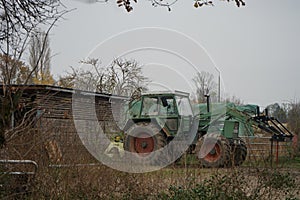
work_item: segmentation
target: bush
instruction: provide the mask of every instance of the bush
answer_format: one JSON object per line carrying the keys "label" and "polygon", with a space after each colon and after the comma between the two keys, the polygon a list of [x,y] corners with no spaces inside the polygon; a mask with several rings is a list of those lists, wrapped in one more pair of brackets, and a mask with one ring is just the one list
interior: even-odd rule
{"label": "bush", "polygon": [[266,170],[264,170],[255,172],[255,174],[239,170],[229,172],[231,173],[218,172],[202,182],[195,185],[195,187],[181,187],[171,186],[167,192],[162,192],[157,198],[166,200],[197,199],[203,200],[207,199],[211,200],[228,199],[273,199],[298,199],[299,189],[295,179],[290,173]]}

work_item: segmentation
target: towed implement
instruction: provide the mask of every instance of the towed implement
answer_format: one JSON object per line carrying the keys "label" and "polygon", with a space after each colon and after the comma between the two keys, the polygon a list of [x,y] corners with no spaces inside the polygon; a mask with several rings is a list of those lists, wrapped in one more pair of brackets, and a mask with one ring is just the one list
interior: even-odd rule
{"label": "towed implement", "polygon": [[[168,92],[150,93],[141,95],[140,99],[132,101],[129,105],[128,116],[124,130],[125,134],[124,141],[124,150],[135,153],[139,156],[151,159],[155,164],[157,159],[150,154],[155,151],[165,148],[169,144],[178,137],[182,140],[187,140],[188,145],[185,149],[186,153],[194,154],[198,159],[201,165],[205,167],[219,167],[236,166],[240,165],[245,161],[247,154],[247,146],[240,136],[250,136],[254,135],[253,127],[258,127],[269,133],[273,134],[272,138],[276,138],[283,140],[292,138],[293,134],[286,129],[278,120],[265,115],[261,115],[259,111],[259,107],[255,105],[237,106],[231,103],[227,104],[213,103],[209,103],[209,96],[206,104],[191,105],[188,93],[176,91],[174,92]],[[172,157],[172,151],[167,159],[174,161],[179,157]]]}

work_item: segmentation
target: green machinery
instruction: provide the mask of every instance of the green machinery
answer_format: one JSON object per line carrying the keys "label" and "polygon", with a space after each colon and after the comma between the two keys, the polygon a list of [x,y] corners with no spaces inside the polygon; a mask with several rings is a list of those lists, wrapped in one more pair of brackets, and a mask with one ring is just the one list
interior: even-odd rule
{"label": "green machinery", "polygon": [[227,104],[213,104],[209,103],[209,96],[206,104],[191,105],[188,93],[175,91],[171,93],[165,92],[144,94],[137,100],[130,102],[129,107],[128,119],[124,128],[125,135],[124,140],[124,150],[136,153],[141,156],[145,157],[152,152],[160,149],[168,144],[179,134],[187,135],[191,134],[193,137],[188,148],[186,150],[188,153],[195,154],[203,167],[221,167],[226,166],[241,165],[247,157],[247,148],[245,142],[239,137],[242,135],[249,136],[253,136],[253,127],[258,127],[272,134],[274,139],[284,140],[293,136],[279,121],[265,115],[261,115],[259,111],[259,107],[255,105],[237,106],[231,103]]}

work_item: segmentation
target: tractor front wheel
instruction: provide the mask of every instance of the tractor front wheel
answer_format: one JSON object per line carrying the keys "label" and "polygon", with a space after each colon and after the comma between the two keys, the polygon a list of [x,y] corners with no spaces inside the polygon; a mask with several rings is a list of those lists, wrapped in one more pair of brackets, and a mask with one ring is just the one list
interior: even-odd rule
{"label": "tractor front wheel", "polygon": [[211,134],[200,138],[197,144],[195,151],[198,159],[199,159],[200,163],[203,167],[225,167],[229,165],[230,161],[230,146],[228,140],[223,136],[219,134]]}
{"label": "tractor front wheel", "polygon": [[[131,127],[128,130],[126,135],[124,139],[124,150],[135,153],[139,156],[143,157],[147,157],[153,152],[162,148],[166,145],[167,141],[166,139],[157,126],[150,123],[142,122],[135,124]],[[152,153],[151,159],[155,160],[155,158],[153,158],[153,154]]]}

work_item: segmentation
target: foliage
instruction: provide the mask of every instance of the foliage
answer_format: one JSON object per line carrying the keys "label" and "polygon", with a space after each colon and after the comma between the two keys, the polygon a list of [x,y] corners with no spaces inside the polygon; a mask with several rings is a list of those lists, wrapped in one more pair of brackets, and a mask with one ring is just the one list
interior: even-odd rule
{"label": "foliage", "polygon": [[[13,113],[17,111],[19,107],[19,102],[21,93],[12,88],[12,84],[8,89],[4,84],[2,87],[3,93],[0,97],[0,128],[1,126],[0,133],[0,148],[5,144],[7,132],[14,126],[11,118]],[[23,84],[28,79],[30,72],[28,67],[22,62],[14,59],[9,56],[4,55],[0,54],[0,80],[2,83],[19,84]]]}
{"label": "foliage", "polygon": [[287,122],[287,115],[288,111],[283,107],[285,106],[281,106],[277,103],[273,103],[275,104],[268,105],[266,109],[268,110],[268,114],[273,117],[277,118],[280,122],[285,123]]}
{"label": "foliage", "polygon": [[12,84],[23,84],[27,79],[30,73],[30,69],[22,62],[18,60],[13,59],[12,57],[1,54],[0,55],[0,79],[1,83],[5,83],[9,82]]}
{"label": "foliage", "polygon": [[[36,30],[41,27],[48,28],[44,35],[44,40],[40,38],[39,41],[41,41],[37,51],[34,54],[35,57],[34,62],[36,63],[31,62],[30,69],[22,67],[21,72],[25,72],[22,75],[22,83],[18,82],[18,84],[26,84],[32,82],[32,73],[38,68],[38,64],[42,63],[45,64],[43,60],[47,54],[48,49],[47,48],[48,43],[47,37],[51,29],[60,17],[68,11],[63,10],[61,6],[60,0],[51,0],[39,1],[35,0],[19,1],[14,0],[12,1],[0,1],[0,53],[9,59],[1,59],[1,65],[4,66],[1,74],[2,84],[8,86],[16,83],[16,77],[20,69],[20,65],[18,62],[22,62],[24,53],[28,45],[29,40],[33,33],[34,35]],[[9,92],[9,87],[5,89]],[[12,60],[16,62],[12,62]]]}
{"label": "foliage", "polygon": [[158,195],[158,198],[163,199],[171,199],[175,200],[186,199],[247,199],[282,199],[283,194],[285,198],[296,199],[297,191],[299,190],[295,179],[292,174],[278,171],[271,172],[265,169],[263,170],[258,170],[255,175],[248,174],[240,170],[234,170],[227,173],[217,173],[213,175],[201,182],[196,184],[194,187],[172,186],[170,187],[168,192],[163,192]]}
{"label": "foliage", "polygon": [[[179,1],[177,0],[172,0],[171,2],[166,0],[149,0],[151,3],[153,7],[167,7],[168,11],[171,11],[171,6],[172,6]],[[131,12],[133,9],[132,2],[137,3],[137,0],[118,0],[116,4],[120,7],[124,7],[125,8],[127,12]],[[214,0],[194,0],[194,4],[193,4],[195,8],[199,8],[203,6],[213,6],[214,4]],[[245,6],[245,1],[243,0],[219,0],[221,1],[225,1],[229,2],[233,1],[235,2],[237,7],[244,6]],[[104,0],[104,2],[107,2],[109,0]]]}
{"label": "foliage", "polygon": [[59,0],[49,0],[39,1],[35,0],[19,1],[14,0],[10,1],[0,1],[0,42],[1,64],[1,72],[2,90],[3,92],[0,99],[1,108],[0,113],[0,147],[4,147],[6,140],[7,133],[11,133],[16,129],[13,118],[15,112],[18,112],[21,107],[24,107],[20,101],[20,97],[22,96],[22,89],[13,85],[14,84],[26,84],[32,82],[32,75],[37,65],[30,68],[26,67],[22,62],[24,53],[28,44],[29,39],[34,30],[42,26],[48,28],[45,35],[48,35],[50,30],[57,21],[66,11],[61,9],[61,4]]}
{"label": "foliage", "polygon": [[[297,136],[298,140],[298,145],[296,142],[295,145],[295,153],[298,154],[299,154],[300,150],[300,142],[299,138],[300,134],[300,102],[293,102],[295,103],[290,103],[290,108],[288,112],[287,118],[288,124],[289,129]],[[296,139],[295,142],[297,141]]]}
{"label": "foliage", "polygon": [[289,126],[294,133],[296,133],[300,134],[300,102],[296,102],[298,103],[290,103],[291,107],[288,113],[288,120]]}
{"label": "foliage", "polygon": [[122,199],[126,200],[137,199],[187,200],[200,199],[198,200],[243,199],[249,200],[256,199],[299,199],[299,178],[296,172],[286,172],[280,169],[264,169],[260,168],[236,169],[219,169],[221,170],[205,169],[171,168],[148,173],[133,174],[117,171],[100,164],[91,166],[87,165],[83,165],[77,166],[70,163],[70,167],[45,167],[40,169],[31,188],[32,192],[27,195],[28,199]]}

